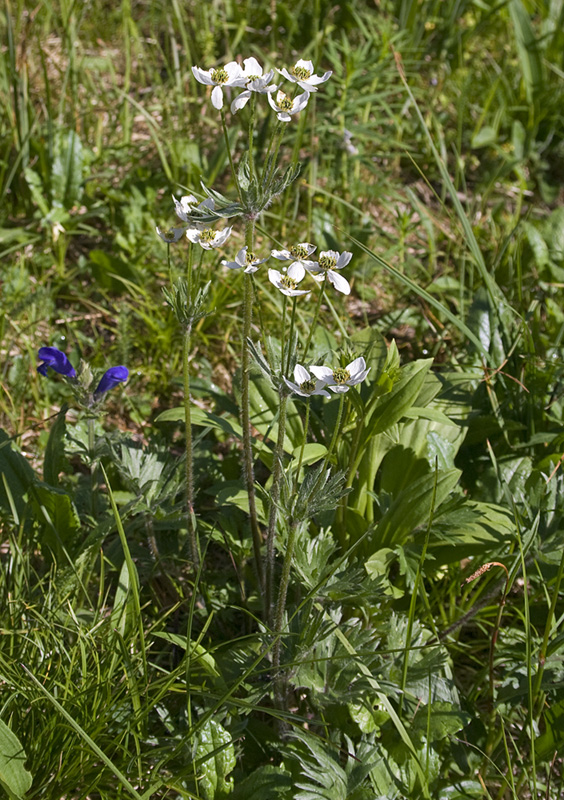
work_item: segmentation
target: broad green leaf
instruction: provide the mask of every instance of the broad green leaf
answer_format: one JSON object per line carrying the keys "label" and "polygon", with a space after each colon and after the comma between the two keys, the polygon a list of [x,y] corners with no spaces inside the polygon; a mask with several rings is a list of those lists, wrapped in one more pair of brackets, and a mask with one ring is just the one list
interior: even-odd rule
{"label": "broad green leaf", "polygon": [[318,443],[308,443],[303,448],[303,455],[301,445],[294,450],[293,455],[295,460],[292,464],[296,469],[301,456],[301,465],[303,466],[312,464],[324,457],[327,453],[327,449],[325,446]]}
{"label": "broad green leaf", "polygon": [[32,785],[32,775],[25,768],[26,754],[19,740],[4,721],[0,719],[0,784],[17,799],[22,798]]}
{"label": "broad green leaf", "polygon": [[25,458],[14,449],[10,438],[4,430],[0,429],[0,474],[3,478],[0,482],[0,505],[9,512],[13,510],[21,519],[26,503],[25,496],[35,479],[35,473]]}
{"label": "broad green leaf", "polygon": [[403,543],[412,531],[428,522],[430,517],[432,507],[438,509],[443,501],[447,498],[459,481],[461,471],[457,469],[452,469],[441,473],[436,477],[434,473],[430,473],[412,482],[395,497],[389,510],[385,513],[377,527],[373,539],[378,547],[391,546]]}
{"label": "broad green leaf", "polygon": [[515,33],[515,40],[525,88],[526,95],[528,102],[538,101],[538,91],[542,88],[544,81],[544,74],[542,58],[531,22],[529,13],[521,0],[510,0],[508,6]]}
{"label": "broad green leaf", "polygon": [[65,454],[65,444],[64,439],[66,431],[66,422],[65,418],[67,407],[65,406],[59,413],[51,429],[45,452],[43,475],[45,483],[55,487],[59,485],[59,473],[64,469],[67,462]]}
{"label": "broad green leaf", "polygon": [[79,201],[82,191],[83,167],[84,160],[82,144],[78,135],[73,129],[66,131],[59,131],[54,138],[54,147],[53,160],[51,168],[51,204],[53,208],[60,207],[70,209]]}
{"label": "broad green leaf", "polygon": [[400,420],[413,405],[422,386],[426,375],[432,364],[432,359],[425,359],[408,364],[401,368],[399,380],[395,382],[390,392],[379,399],[371,416],[366,432],[366,439],[387,430],[394,424]]}
{"label": "broad green leaf", "polygon": [[410,729],[415,736],[423,736],[427,742],[436,742],[461,730],[470,720],[470,716],[462,712],[450,703],[437,701],[431,704],[430,715],[428,720],[428,707],[420,706],[412,722]]}
{"label": "broad green leaf", "polygon": [[256,769],[242,781],[238,783],[230,796],[230,800],[292,800],[292,780],[291,773],[280,767],[272,765],[262,765]]}
{"label": "broad green leaf", "polygon": [[199,786],[204,800],[212,800],[232,791],[233,780],[226,778],[234,768],[236,764],[234,747],[232,737],[218,721],[209,718],[199,729],[195,756],[198,763],[198,770]]}
{"label": "broad green leaf", "polygon": [[187,647],[187,639],[184,635],[167,632],[154,632],[155,636],[188,651],[191,659],[191,666],[198,667],[215,679],[219,679],[219,683],[225,688],[223,680],[214,658],[206,649],[203,645],[190,641]]}
{"label": "broad green leaf", "polygon": [[47,546],[52,552],[58,561],[66,549],[67,553],[72,550],[81,528],[81,522],[76,508],[70,496],[63,491],[38,483],[32,489],[31,498],[37,520],[42,524],[42,530],[40,536],[41,544]]}
{"label": "broad green leaf", "polygon": [[[191,423],[196,426],[207,427],[222,431],[227,434],[242,440],[242,430],[238,421],[232,418],[221,417],[203,409],[193,406],[190,411]],[[163,412],[156,418],[156,422],[185,422],[185,412],[184,407],[177,407]]]}

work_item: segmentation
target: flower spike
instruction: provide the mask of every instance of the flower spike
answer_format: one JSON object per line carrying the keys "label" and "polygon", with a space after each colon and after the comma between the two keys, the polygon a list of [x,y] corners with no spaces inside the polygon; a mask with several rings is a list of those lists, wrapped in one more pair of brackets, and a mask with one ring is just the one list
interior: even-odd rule
{"label": "flower spike", "polygon": [[108,369],[102,377],[94,393],[95,399],[113,388],[122,382],[124,382],[128,379],[129,373],[128,369],[124,366],[116,366]]}

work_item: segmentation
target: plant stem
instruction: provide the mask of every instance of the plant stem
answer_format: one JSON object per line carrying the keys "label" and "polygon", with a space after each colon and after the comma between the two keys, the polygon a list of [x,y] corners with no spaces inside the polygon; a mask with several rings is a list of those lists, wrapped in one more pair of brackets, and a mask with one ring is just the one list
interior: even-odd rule
{"label": "plant stem", "polygon": [[292,520],[290,526],[286,545],[275,615],[273,631],[275,637],[275,642],[273,648],[273,671],[275,678],[275,702],[279,707],[283,706],[283,690],[284,680],[280,670],[281,635],[283,626],[285,607],[296,535],[298,524],[297,520]]}
{"label": "plant stem", "polygon": [[186,457],[185,462],[186,496],[186,517],[189,543],[194,569],[197,570],[200,562],[196,523],[193,504],[194,496],[193,463],[190,386],[189,363],[191,340],[191,323],[187,323],[184,329],[183,338],[183,374],[184,396],[185,440]]}
{"label": "plant stem", "polygon": [[222,126],[225,142],[233,179],[235,183],[239,200],[242,201],[241,193],[235,168],[231,153],[230,144],[227,129],[225,118],[225,112],[223,108],[221,110],[221,116]]}
{"label": "plant stem", "polygon": [[322,280],[316,306],[304,350],[303,356],[304,361],[307,357],[308,350],[312,340],[313,334],[317,324],[318,319],[323,296],[325,289],[325,280]]}
{"label": "plant stem", "polygon": [[299,479],[299,475],[302,465],[305,446],[307,442],[307,438],[309,425],[310,409],[310,403],[311,399],[309,396],[306,400],[306,415],[304,425],[304,434],[302,444],[300,449],[300,453],[296,472],[294,486],[295,486],[294,497],[296,496],[296,492]]}
{"label": "plant stem", "polygon": [[274,457],[272,475],[272,484],[270,494],[270,503],[267,536],[266,575],[266,596],[268,619],[272,620],[272,604],[274,573],[276,526],[278,513],[278,504],[280,493],[280,484],[282,473],[286,419],[287,396],[281,385],[278,425],[278,434]]}
{"label": "plant stem", "polygon": [[[258,523],[254,482],[254,471],[250,417],[250,391],[249,387],[250,373],[250,355],[248,343],[251,334],[253,285],[251,273],[244,273],[244,291],[242,341],[241,410],[243,436],[244,476],[248,498],[251,529],[256,573],[260,591],[263,596],[265,590],[263,566],[261,557],[262,539]],[[246,244],[248,248],[248,252],[252,252],[254,236],[254,220],[248,220],[246,227]],[[265,610],[269,609],[265,600]]]}
{"label": "plant stem", "polygon": [[340,399],[337,418],[335,425],[333,434],[328,451],[325,457],[325,468],[327,468],[330,459],[334,449],[339,433],[343,412],[345,396],[344,392],[340,394]]}

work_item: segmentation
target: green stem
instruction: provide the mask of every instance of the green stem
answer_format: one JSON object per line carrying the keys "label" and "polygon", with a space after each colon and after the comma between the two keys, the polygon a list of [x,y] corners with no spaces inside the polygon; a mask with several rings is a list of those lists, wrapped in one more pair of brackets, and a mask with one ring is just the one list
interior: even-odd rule
{"label": "green stem", "polygon": [[284,453],[284,445],[286,422],[287,395],[281,385],[281,389],[278,424],[278,436],[274,456],[272,476],[272,484],[270,492],[270,503],[267,533],[266,576],[266,604],[269,621],[272,617],[272,605],[274,572],[276,528],[278,512],[278,505]]}
{"label": "green stem", "polygon": [[294,498],[297,493],[297,487],[299,479],[299,476],[303,460],[304,451],[307,440],[308,430],[309,426],[310,408],[310,403],[311,399],[309,396],[306,400],[306,415],[304,425],[304,434],[301,447],[300,452],[297,468],[295,475],[295,480],[294,487],[295,485]]}
{"label": "green stem", "polygon": [[197,570],[200,562],[199,547],[196,522],[193,503],[194,499],[193,456],[191,421],[191,409],[189,363],[191,340],[191,322],[185,326],[183,337],[183,374],[184,396],[185,440],[186,457],[185,461],[186,499],[186,518],[190,550],[194,569]]}
{"label": "green stem", "polygon": [[325,457],[324,472],[327,467],[336,444],[339,433],[343,412],[345,396],[344,392],[340,394],[340,399],[337,418],[335,425],[333,434],[328,451]]}
{"label": "green stem", "polygon": [[221,113],[222,126],[225,142],[233,179],[235,183],[239,200],[242,202],[241,190],[239,185],[237,175],[232,157],[226,123],[225,118],[225,112],[222,107],[220,114]]}
{"label": "green stem", "polygon": [[87,422],[88,434],[88,444],[90,463],[90,481],[91,501],[92,513],[95,518],[97,514],[97,499],[96,482],[97,464],[94,460],[95,450],[95,417],[89,417]]}
{"label": "green stem", "polygon": [[557,603],[559,598],[560,588],[564,574],[564,553],[563,551],[555,583],[554,590],[549,611],[545,625],[545,628],[538,659],[538,664],[533,691],[533,698],[536,709],[536,717],[537,723],[542,711],[544,700],[544,695],[541,691],[542,682],[548,645],[554,617]]}
{"label": "green stem", "polygon": [[249,126],[248,131],[248,152],[249,166],[251,178],[254,178],[255,174],[253,144],[254,129],[256,106],[256,92],[251,93]]}
{"label": "green stem", "polygon": [[321,283],[317,302],[313,317],[308,336],[304,350],[303,356],[304,362],[307,357],[308,350],[312,341],[313,333],[316,327],[318,319],[323,296],[325,289],[325,279]]}
{"label": "green stem", "polygon": [[284,704],[284,678],[280,671],[281,636],[282,632],[287,593],[288,588],[295,541],[298,524],[297,520],[292,520],[290,526],[286,545],[279,590],[275,614],[273,632],[275,639],[273,650],[273,671],[275,678],[275,698],[276,704],[281,708]]}
{"label": "green stem", "polygon": [[[256,498],[254,482],[254,471],[250,416],[250,355],[248,343],[251,334],[253,283],[251,274],[244,273],[244,289],[242,343],[241,410],[243,438],[244,475],[249,505],[249,513],[252,536],[255,565],[260,592],[264,596],[265,587],[263,566],[261,558],[262,538],[259,527],[256,506]],[[254,236],[254,224],[253,220],[248,220],[246,228],[246,244],[248,248],[248,252],[252,252]],[[267,612],[268,607],[265,600],[265,608]]]}

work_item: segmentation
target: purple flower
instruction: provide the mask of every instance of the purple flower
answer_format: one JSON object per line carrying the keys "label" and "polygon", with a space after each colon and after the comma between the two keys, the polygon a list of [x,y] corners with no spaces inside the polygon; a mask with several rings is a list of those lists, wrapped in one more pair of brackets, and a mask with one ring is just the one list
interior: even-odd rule
{"label": "purple flower", "polygon": [[59,374],[69,378],[76,378],[76,372],[66,355],[66,354],[54,347],[41,347],[38,352],[38,357],[44,362],[37,367],[37,372],[44,376],[47,376],[49,367]]}
{"label": "purple flower", "polygon": [[125,366],[115,366],[107,370],[102,377],[94,393],[95,398],[100,395],[110,390],[120,383],[125,381],[128,379],[129,371]]}

